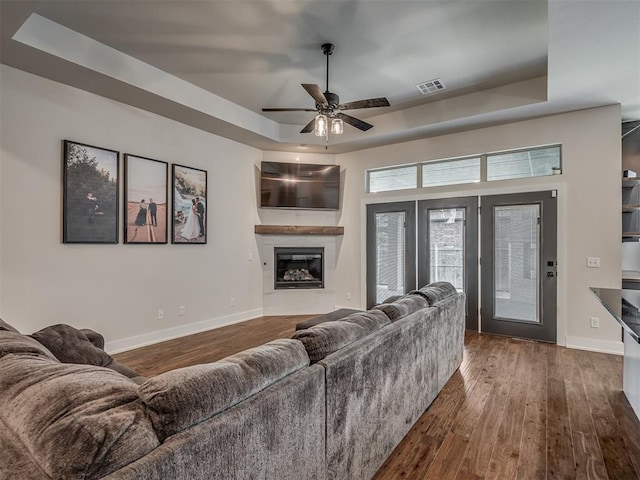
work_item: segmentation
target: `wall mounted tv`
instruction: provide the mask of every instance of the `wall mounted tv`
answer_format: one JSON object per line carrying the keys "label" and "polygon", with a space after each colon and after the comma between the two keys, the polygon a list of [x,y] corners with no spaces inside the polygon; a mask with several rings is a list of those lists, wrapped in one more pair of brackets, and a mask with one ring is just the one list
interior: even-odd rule
{"label": "wall mounted tv", "polygon": [[295,163],[263,162],[261,166],[261,207],[272,208],[288,208],[338,210],[340,193],[340,165],[326,165]]}

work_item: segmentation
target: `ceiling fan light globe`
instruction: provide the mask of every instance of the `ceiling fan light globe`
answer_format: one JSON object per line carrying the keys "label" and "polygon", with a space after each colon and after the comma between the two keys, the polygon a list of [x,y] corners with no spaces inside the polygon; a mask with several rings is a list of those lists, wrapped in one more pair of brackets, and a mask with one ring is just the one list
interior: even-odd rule
{"label": "ceiling fan light globe", "polygon": [[331,133],[334,134],[342,134],[344,129],[344,125],[342,119],[337,118],[333,118],[331,121]]}
{"label": "ceiling fan light globe", "polygon": [[314,136],[326,136],[328,129],[327,117],[323,114],[319,114],[315,117]]}

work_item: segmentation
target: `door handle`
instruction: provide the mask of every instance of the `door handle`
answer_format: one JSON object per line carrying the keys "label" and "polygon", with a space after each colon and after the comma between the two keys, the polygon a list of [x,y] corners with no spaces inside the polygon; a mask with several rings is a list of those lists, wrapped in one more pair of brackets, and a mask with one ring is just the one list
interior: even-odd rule
{"label": "door handle", "polygon": [[550,271],[548,272],[547,273],[547,277],[554,277],[555,273],[554,275],[554,272]]}

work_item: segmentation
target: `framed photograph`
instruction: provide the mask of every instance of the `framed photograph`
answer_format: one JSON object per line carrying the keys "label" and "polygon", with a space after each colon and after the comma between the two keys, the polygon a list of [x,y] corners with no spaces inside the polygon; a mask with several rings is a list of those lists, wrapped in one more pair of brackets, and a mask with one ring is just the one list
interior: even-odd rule
{"label": "framed photograph", "polygon": [[65,140],[63,144],[63,243],[118,243],[119,179],[119,152],[112,150]]}
{"label": "framed photograph", "polygon": [[124,229],[124,242],[135,244],[166,244],[168,240],[167,215],[167,206],[168,164],[169,163],[129,154],[124,154],[124,178],[125,182],[124,193],[125,212]]}
{"label": "framed photograph", "polygon": [[207,172],[199,169],[173,164],[172,169],[173,195],[172,223],[173,227],[172,234],[172,242],[176,244],[207,244]]}

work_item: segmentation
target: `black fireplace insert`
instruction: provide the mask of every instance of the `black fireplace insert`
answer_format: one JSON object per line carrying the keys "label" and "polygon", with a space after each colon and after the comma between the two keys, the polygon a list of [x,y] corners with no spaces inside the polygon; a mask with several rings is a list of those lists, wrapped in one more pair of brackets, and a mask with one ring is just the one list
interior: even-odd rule
{"label": "black fireplace insert", "polygon": [[274,289],[295,289],[324,288],[324,247],[276,247],[274,250],[275,259],[274,278]]}

